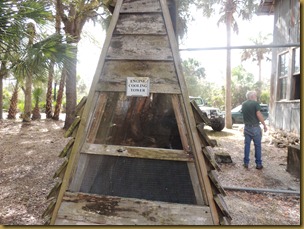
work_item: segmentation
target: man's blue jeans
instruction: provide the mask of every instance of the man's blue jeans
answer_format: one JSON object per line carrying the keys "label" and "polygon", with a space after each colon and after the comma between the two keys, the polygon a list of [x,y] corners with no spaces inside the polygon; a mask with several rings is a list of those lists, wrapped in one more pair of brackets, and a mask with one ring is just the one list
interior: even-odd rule
{"label": "man's blue jeans", "polygon": [[250,160],[250,150],[251,140],[253,140],[255,149],[255,161],[256,165],[262,165],[261,144],[262,134],[260,126],[252,127],[245,126],[244,129],[244,133],[245,139],[244,144],[245,142],[244,155],[244,164],[248,165]]}

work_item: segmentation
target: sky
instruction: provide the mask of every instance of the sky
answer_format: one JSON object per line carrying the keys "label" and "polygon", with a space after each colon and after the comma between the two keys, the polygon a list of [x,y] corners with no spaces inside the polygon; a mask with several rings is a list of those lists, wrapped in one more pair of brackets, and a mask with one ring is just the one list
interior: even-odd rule
{"label": "sky", "polygon": [[[84,35],[81,40],[78,47],[78,61],[77,72],[84,80],[89,89],[95,73],[105,36],[105,34],[100,25],[86,24],[84,28]],[[180,48],[195,48],[218,47],[222,47],[226,46],[226,29],[224,25],[218,27],[216,18],[207,19],[196,12],[196,20],[190,23],[187,35],[180,44]],[[206,71],[206,79],[211,82],[219,83],[224,85],[225,81],[226,67],[226,50],[204,50],[202,51],[181,51],[180,54],[182,60],[189,58],[193,58],[199,61]],[[232,33],[231,46],[249,45],[253,45],[249,38],[256,38],[260,32],[265,35],[273,32],[273,16],[254,16],[251,21],[239,22],[239,35]],[[241,50],[236,49],[231,51],[232,57],[232,68],[242,64],[247,71],[255,75],[256,79],[258,79],[258,67],[256,62],[247,61],[242,63],[240,61],[240,56]],[[262,62],[262,77],[269,80],[271,72],[271,62]],[[94,41],[88,37],[93,37],[95,41]]]}

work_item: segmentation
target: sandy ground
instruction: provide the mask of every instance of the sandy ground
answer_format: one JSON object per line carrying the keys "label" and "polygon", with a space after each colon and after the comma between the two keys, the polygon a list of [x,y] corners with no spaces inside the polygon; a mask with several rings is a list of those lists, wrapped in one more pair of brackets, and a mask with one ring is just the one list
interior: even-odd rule
{"label": "sandy ground", "polygon": [[[57,157],[69,140],[63,137],[63,119],[58,121],[48,120],[33,121],[29,123],[22,123],[19,119],[14,121],[5,119],[0,121],[0,225],[43,225],[45,220],[40,217],[49,204],[46,197],[55,184],[53,175],[64,160]],[[270,134],[265,134],[263,142],[263,156],[265,169],[261,170],[256,170],[252,162],[248,171],[242,167],[243,153],[243,144],[242,127],[238,126],[229,131],[225,129],[221,132],[214,132],[206,127],[206,131],[210,138],[217,140],[218,146],[213,148],[213,152],[228,152],[231,156],[233,163],[229,164],[219,164],[221,169],[218,173],[219,179],[223,187],[244,187],[300,191],[300,181],[286,172],[287,156],[287,148],[277,148],[270,144],[271,138]],[[256,193],[240,191],[226,191],[225,201],[232,217],[231,225],[300,225],[300,197],[296,195],[276,193]]]}

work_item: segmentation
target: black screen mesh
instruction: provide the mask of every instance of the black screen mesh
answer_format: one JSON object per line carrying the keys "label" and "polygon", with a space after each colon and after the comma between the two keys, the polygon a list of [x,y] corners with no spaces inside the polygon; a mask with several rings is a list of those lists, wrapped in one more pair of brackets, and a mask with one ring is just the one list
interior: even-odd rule
{"label": "black screen mesh", "polygon": [[125,197],[168,202],[190,204],[196,204],[195,196],[189,173],[187,162],[157,160],[121,157],[94,155],[90,155],[89,163],[79,192]]}

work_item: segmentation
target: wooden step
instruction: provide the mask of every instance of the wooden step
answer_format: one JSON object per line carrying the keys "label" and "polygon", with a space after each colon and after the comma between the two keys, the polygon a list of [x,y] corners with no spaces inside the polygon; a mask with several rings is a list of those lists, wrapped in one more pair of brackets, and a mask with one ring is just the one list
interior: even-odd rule
{"label": "wooden step", "polygon": [[213,224],[209,206],[204,206],[184,204],[169,203],[157,201],[149,201],[141,199],[116,197],[112,196],[106,196],[78,193],[66,192],[63,198],[61,206],[59,210],[55,225],[211,225]]}

